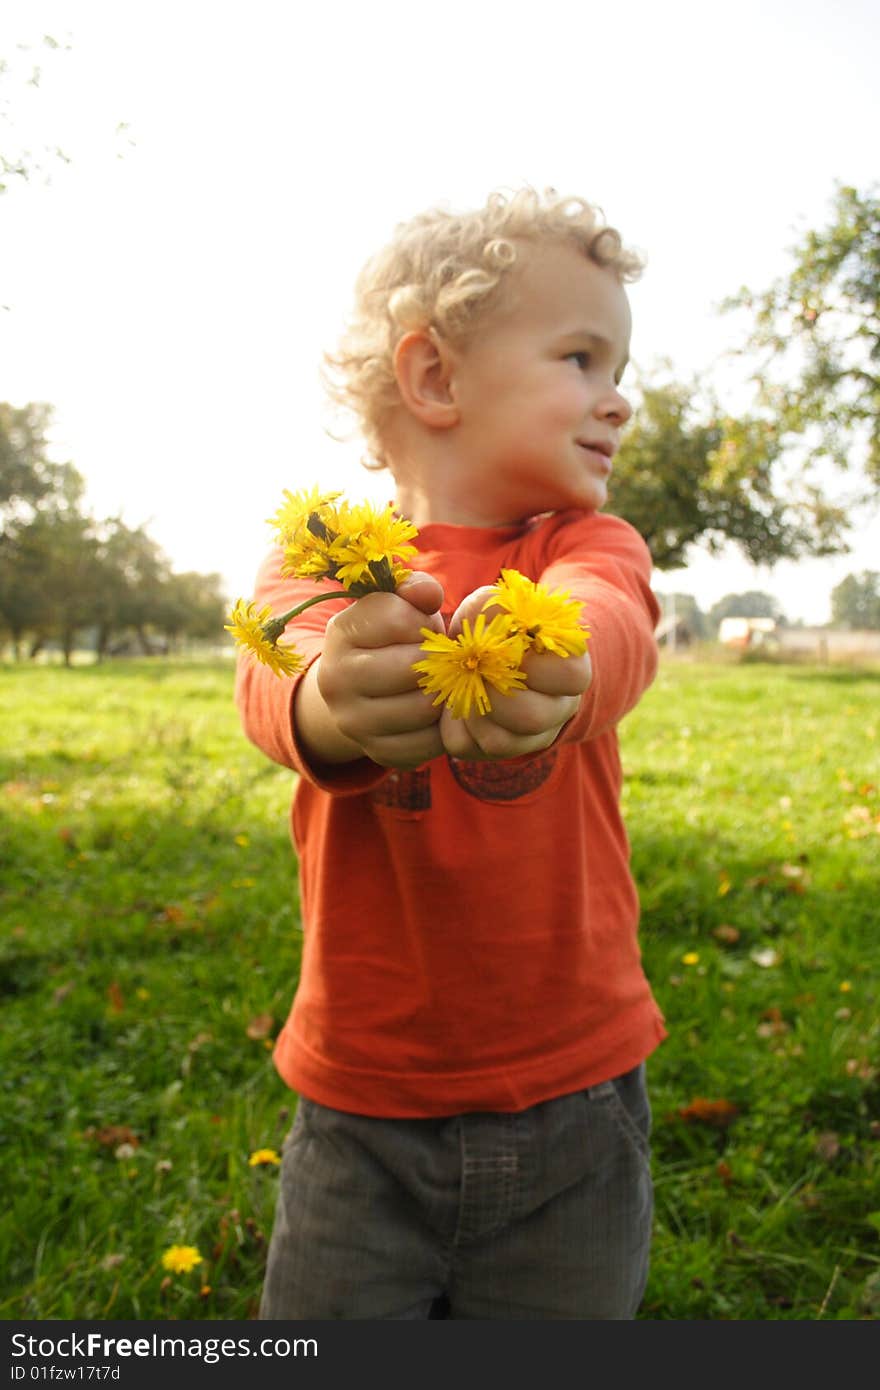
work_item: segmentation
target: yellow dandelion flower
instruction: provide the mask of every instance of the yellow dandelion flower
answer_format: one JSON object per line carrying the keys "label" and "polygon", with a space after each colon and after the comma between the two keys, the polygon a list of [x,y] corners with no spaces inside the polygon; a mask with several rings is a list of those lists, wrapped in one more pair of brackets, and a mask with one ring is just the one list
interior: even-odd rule
{"label": "yellow dandelion flower", "polygon": [[272,619],[271,610],[267,605],[258,611],[254,603],[238,599],[224,628],[231,633],[239,646],[248,651],[259,661],[269,667],[278,675],[294,675],[302,666],[302,656],[291,646],[278,646],[277,621]]}
{"label": "yellow dandelion flower", "polygon": [[842,980],[839,985],[839,991],[844,993],[851,992],[852,988],[851,982],[847,980]]}
{"label": "yellow dandelion flower", "polygon": [[295,493],[284,491],[284,503],[269,523],[275,528],[277,541],[285,549],[281,569],[283,575],[317,580],[334,576],[335,570],[329,551],[330,544],[339,531],[337,500],[343,495],[339,491],[323,493],[316,487]]}
{"label": "yellow dandelion flower", "polygon": [[406,572],[403,562],[412,559],[417,552],[411,542],[418,534],[417,528],[410,522],[396,515],[391,504],[383,508],[364,503],[355,505],[343,504],[337,512],[338,534],[329,547],[330,556],[335,566],[335,578],[348,590],[357,595],[378,590],[393,592]]}
{"label": "yellow dandelion flower", "polygon": [[334,504],[342,494],[338,491],[323,493],[315,486],[295,493],[285,490],[283,494],[284,502],[273,517],[268,519],[268,523],[275,530],[280,545],[287,545],[294,541],[307,529],[310,518],[316,515],[323,525],[335,533],[338,529],[334,524],[335,511]]}
{"label": "yellow dandelion flower", "polygon": [[700,959],[699,952],[691,951],[683,955],[681,959],[682,963],[687,966],[694,966],[698,964]]}
{"label": "yellow dandelion flower", "polygon": [[280,1164],[281,1160],[277,1152],[270,1148],[262,1148],[251,1153],[248,1160],[249,1166],[255,1166],[273,1164]]}
{"label": "yellow dandelion flower", "polygon": [[501,577],[484,607],[498,605],[508,613],[511,631],[526,637],[530,646],[538,653],[546,652],[564,657],[582,655],[586,649],[589,633],[579,622],[583,604],[570,598],[568,590],[549,590],[545,585],[527,578],[515,570],[501,570]]}
{"label": "yellow dandelion flower", "polygon": [[423,627],[421,650],[427,654],[424,660],[414,663],[413,670],[421,673],[418,684],[426,693],[435,695],[434,704],[446,703],[455,718],[467,718],[474,706],[479,714],[490,712],[491,705],[486,686],[490,685],[504,695],[525,687],[525,674],[519,668],[523,653],[523,643],[519,637],[510,635],[505,615],[497,615],[487,626],[485,615],[480,612],[473,627],[467,619],[463,620],[462,631],[455,639]]}
{"label": "yellow dandelion flower", "polygon": [[204,1261],[197,1247],[191,1246],[172,1245],[163,1254],[161,1260],[162,1267],[172,1273],[187,1273]]}
{"label": "yellow dandelion flower", "polygon": [[281,575],[317,580],[336,577],[336,565],[331,552],[332,539],[316,535],[311,531],[303,530],[298,538],[290,540],[285,544],[281,566]]}

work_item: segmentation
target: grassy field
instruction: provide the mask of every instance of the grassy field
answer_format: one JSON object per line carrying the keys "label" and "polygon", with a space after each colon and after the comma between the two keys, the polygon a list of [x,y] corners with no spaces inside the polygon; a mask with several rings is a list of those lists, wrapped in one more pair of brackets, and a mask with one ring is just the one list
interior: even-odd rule
{"label": "grassy field", "polygon": [[[242,738],[232,704],[230,665],[143,663],[101,667],[0,669],[4,737],[0,773],[2,849],[0,1092],[2,1096],[0,1318],[247,1318],[255,1313],[277,1181],[275,1164],[248,1162],[259,1149],[279,1150],[295,1103],[273,1071],[269,1049],[293,994],[300,938],[296,875],[285,827],[292,775],[271,765]],[[877,1004],[880,912],[880,674],[864,670],[670,662],[622,730],[626,809],[642,897],[644,960],[671,1033],[651,1062],[657,1207],[652,1273],[641,1316],[653,1319],[853,1319],[880,1315],[880,1069]],[[167,1272],[160,1257],[172,1245],[197,1246],[202,1261],[187,1273]]]}

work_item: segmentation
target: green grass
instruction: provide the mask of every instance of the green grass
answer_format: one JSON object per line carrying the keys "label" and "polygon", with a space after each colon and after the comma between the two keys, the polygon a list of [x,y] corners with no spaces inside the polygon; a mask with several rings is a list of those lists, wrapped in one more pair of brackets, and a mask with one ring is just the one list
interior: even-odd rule
{"label": "green grass", "polygon": [[[101,667],[0,669],[5,746],[0,761],[3,903],[0,912],[0,1170],[5,1212],[0,1227],[0,1318],[247,1318],[256,1312],[278,1169],[247,1164],[256,1148],[279,1148],[295,1101],[274,1073],[267,1044],[286,1016],[295,983],[300,937],[296,869],[286,830],[292,774],[274,767],[243,739],[232,703],[230,665],[139,663]],[[626,810],[642,899],[644,961],[671,1033],[650,1063],[657,1205],[652,1271],[641,1316],[656,1319],[799,1319],[876,1317],[880,1311],[880,1100],[877,991],[880,854],[880,676],[877,672],[670,661],[622,730]],[[166,1275],[159,1258],[170,1244],[198,1245],[205,1262],[188,1275]],[[697,1099],[726,1103],[723,1126],[685,1115]]]}

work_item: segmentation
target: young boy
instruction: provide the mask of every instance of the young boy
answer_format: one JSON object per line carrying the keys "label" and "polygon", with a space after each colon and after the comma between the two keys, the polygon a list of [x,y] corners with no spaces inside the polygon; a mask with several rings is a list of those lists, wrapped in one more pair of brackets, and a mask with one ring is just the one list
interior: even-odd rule
{"label": "young boy", "polygon": [[[655,607],[647,548],[626,522],[600,513],[629,406],[620,389],[631,331],[625,284],[640,265],[586,202],[524,190],[463,216],[432,211],[404,226],[359,278],[356,314],[336,359],[337,394],[356,410],[377,462],[394,476],[396,509],[419,527],[417,570],[399,591],[311,607],[287,630],[309,664],[292,682],[246,660],[239,667],[237,695],[245,732],[270,758],[300,773],[291,815],[300,871],[305,946],[298,991],[274,1053],[279,1073],[300,1098],[286,1145],[260,1316],[272,1319],[624,1319],[634,1317],[645,1287],[652,1211],[644,1063],[665,1032],[642,971],[637,940],[638,906],[619,807],[621,777],[616,728],[655,676]],[[490,712],[456,719],[417,685],[422,628],[454,634],[477,615],[504,567],[577,598],[592,636],[584,657],[529,653],[526,690],[492,696]],[[254,598],[280,613],[314,590],[310,582],[280,578],[277,553],[262,567]]]}

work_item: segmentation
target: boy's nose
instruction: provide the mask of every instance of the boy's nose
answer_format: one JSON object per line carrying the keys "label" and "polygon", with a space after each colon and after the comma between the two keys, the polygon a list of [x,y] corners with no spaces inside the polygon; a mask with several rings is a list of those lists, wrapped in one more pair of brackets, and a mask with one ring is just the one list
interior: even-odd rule
{"label": "boy's nose", "polygon": [[613,419],[620,425],[625,424],[632,416],[632,407],[626,397],[615,387],[599,404],[598,411],[604,418]]}

